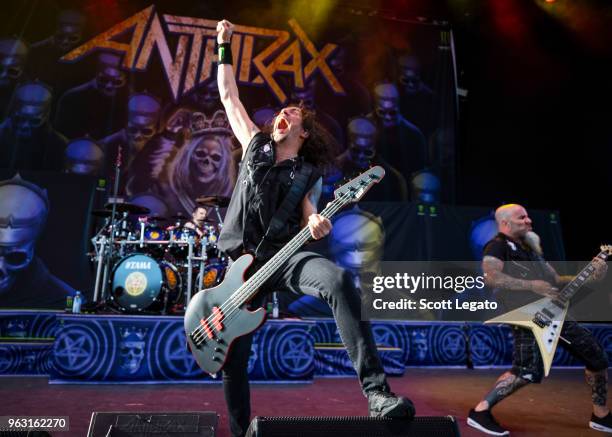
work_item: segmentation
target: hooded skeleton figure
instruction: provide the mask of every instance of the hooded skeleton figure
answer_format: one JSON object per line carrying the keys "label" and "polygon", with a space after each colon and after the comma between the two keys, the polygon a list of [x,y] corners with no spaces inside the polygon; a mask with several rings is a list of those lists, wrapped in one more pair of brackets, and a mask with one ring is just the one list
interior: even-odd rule
{"label": "hooded skeleton figure", "polygon": [[330,115],[321,108],[316,101],[316,90],[317,82],[315,79],[311,79],[306,81],[303,88],[292,87],[290,94],[290,101],[296,104],[301,104],[308,109],[316,113],[316,119],[336,140],[338,144],[344,144],[344,134],[341,127],[337,121],[333,119]]}
{"label": "hooded skeleton figure", "polygon": [[61,170],[63,155],[67,140],[53,129],[49,122],[49,116],[51,108],[52,94],[49,88],[40,82],[30,82],[22,84],[16,88],[9,109],[9,114],[5,121],[0,125],[0,155],[3,166],[10,168],[40,170]]}
{"label": "hooded skeleton figure", "polygon": [[[335,185],[341,185],[340,178],[349,179],[356,176],[374,165],[381,165],[385,170],[387,175],[380,183],[375,185],[367,194],[366,200],[375,201],[404,201],[408,198],[406,181],[398,171],[380,157],[376,149],[376,141],[378,133],[378,127],[369,119],[362,116],[351,119],[347,127],[348,143],[347,150],[336,158],[332,167],[325,175],[324,184],[324,193],[331,195]],[[326,201],[331,199],[327,197]]]}
{"label": "hooded skeleton figure", "polygon": [[104,153],[101,147],[95,142],[88,138],[82,138],[71,141],[66,148],[65,157],[65,172],[84,175],[100,175],[104,164]]}
{"label": "hooded skeleton figure", "polygon": [[36,257],[34,252],[36,243],[46,223],[49,212],[49,203],[46,191],[17,175],[10,179],[0,182],[0,307],[64,308],[67,294],[74,294],[74,289],[50,273],[40,258]]}
{"label": "hooded skeleton figure", "polygon": [[53,45],[61,52],[66,53],[77,46],[82,39],[85,21],[85,17],[80,12],[73,10],[64,10],[59,13],[57,20],[57,26],[55,34],[51,38]]}
{"label": "hooded skeleton figure", "polygon": [[103,139],[100,143],[105,150],[106,158],[105,172],[107,176],[112,176],[114,172],[114,166],[116,161],[119,147],[122,147],[122,160],[121,167],[128,173],[132,173],[131,165],[139,154],[144,150],[146,145],[154,136],[158,132],[161,110],[161,106],[157,98],[147,93],[137,93],[130,96],[128,102],[127,122],[124,128],[113,134]]}
{"label": "hooded skeleton figure", "polygon": [[45,225],[49,209],[49,205],[46,191],[42,190],[37,186],[22,179],[18,175],[9,180],[0,181],[0,294],[6,293],[14,286],[20,272],[24,271],[34,259],[34,246]]}
{"label": "hooded skeleton figure", "polygon": [[381,126],[385,129],[396,127],[398,126],[400,121],[399,98],[399,92],[395,84],[389,83],[382,83],[375,86],[374,90],[375,102],[375,115]]}
{"label": "hooded skeleton figure", "polygon": [[23,76],[28,53],[28,49],[24,42],[15,38],[0,38],[0,117],[4,118],[6,109],[9,103],[12,94],[17,83]]}
{"label": "hooded skeleton figure", "polygon": [[377,128],[371,121],[365,118],[359,117],[350,121],[347,127],[348,135],[348,146],[347,150],[349,158],[357,169],[365,170],[370,167],[372,160],[376,154],[376,142]]}
{"label": "hooded skeleton figure", "polygon": [[[168,187],[168,169],[174,161],[177,154],[192,138],[193,110],[183,107],[174,108],[166,107],[167,113],[160,115],[160,123],[163,127],[153,137],[149,139],[142,151],[135,159],[127,174],[126,194],[133,195],[151,191],[152,187]],[[116,146],[109,145],[109,149],[116,149]],[[127,143],[127,138],[125,138],[123,144]],[[113,161],[112,157],[106,161]],[[109,142],[113,142],[109,136]],[[107,172],[109,168],[107,164]]]}
{"label": "hooded skeleton figure", "polygon": [[439,178],[433,173],[427,170],[416,173],[411,180],[412,200],[414,201],[429,204],[434,204],[439,202],[441,184]]}
{"label": "hooded skeleton figure", "polygon": [[431,89],[423,82],[421,75],[421,64],[416,56],[404,54],[398,58],[398,80],[402,90],[407,95],[413,95],[424,92],[431,93]]}
{"label": "hooded skeleton figure", "polygon": [[137,152],[141,151],[149,140],[154,136],[158,129],[160,116],[161,106],[158,100],[151,95],[144,93],[140,93],[131,95],[128,101],[128,120],[126,128],[128,143],[130,150]]}
{"label": "hooded skeleton figure", "polygon": [[422,80],[422,70],[421,63],[417,57],[413,55],[405,54],[398,57],[397,69],[400,94],[400,110],[403,116],[412,122],[422,130],[428,138],[435,128],[434,123],[434,111],[433,102],[434,94],[431,88]]}
{"label": "hooded skeleton figure", "polygon": [[378,274],[384,250],[385,234],[384,227],[381,219],[371,213],[355,208],[337,215],[334,221],[334,225],[330,234],[329,246],[331,255],[337,264],[351,272],[358,286],[371,280],[371,276]]}
{"label": "hooded skeleton figure", "polygon": [[168,184],[164,189],[173,193],[173,198],[178,200],[179,204],[175,210],[190,213],[195,205],[195,199],[202,195],[230,195],[236,179],[231,155],[232,147],[232,134],[224,111],[217,111],[210,119],[203,114],[193,114],[192,125],[193,138],[184,145],[177,153],[169,167],[168,178]]}
{"label": "hooded skeleton figure", "polygon": [[420,170],[426,165],[427,159],[426,141],[422,132],[400,114],[399,99],[399,92],[396,85],[388,82],[377,84],[374,88],[375,110],[367,117],[375,123],[378,129],[377,144],[376,148],[379,155],[386,161],[391,164],[407,179],[416,171]]}
{"label": "hooded skeleton figure", "polygon": [[87,82],[66,91],[59,101],[57,111],[57,127],[61,132],[70,137],[76,137],[88,135],[95,139],[103,138],[118,130],[126,120],[128,94],[126,73],[120,69],[121,57],[115,53],[103,52],[98,55],[96,68],[95,77]]}
{"label": "hooded skeleton figure", "polygon": [[28,73],[31,77],[49,84],[59,96],[67,89],[85,81],[87,76],[83,76],[89,69],[60,61],[60,58],[78,46],[82,40],[85,21],[84,15],[78,11],[70,10],[63,10],[58,15],[55,33],[47,38],[31,45],[31,51],[28,61]]}

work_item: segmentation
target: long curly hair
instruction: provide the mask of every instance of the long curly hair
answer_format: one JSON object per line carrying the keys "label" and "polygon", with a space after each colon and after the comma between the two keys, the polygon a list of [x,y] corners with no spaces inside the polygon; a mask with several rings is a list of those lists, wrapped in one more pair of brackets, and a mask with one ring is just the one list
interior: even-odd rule
{"label": "long curly hair", "polygon": [[[303,127],[309,134],[299,151],[298,155],[304,157],[304,160],[312,164],[322,170],[326,169],[333,161],[339,153],[340,148],[336,140],[316,119],[316,112],[307,108],[300,102],[299,104],[291,105],[300,108],[302,116],[302,123]],[[272,134],[274,121],[276,117],[274,117],[267,122],[263,129],[265,133]]]}

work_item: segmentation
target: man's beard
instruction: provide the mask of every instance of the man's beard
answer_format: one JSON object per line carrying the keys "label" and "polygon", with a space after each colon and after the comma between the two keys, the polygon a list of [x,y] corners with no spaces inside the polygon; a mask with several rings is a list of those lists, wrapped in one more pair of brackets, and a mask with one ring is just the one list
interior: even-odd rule
{"label": "man's beard", "polygon": [[532,231],[528,231],[523,238],[523,240],[527,246],[533,250],[536,254],[540,255],[544,254],[541,247],[540,238],[536,233]]}

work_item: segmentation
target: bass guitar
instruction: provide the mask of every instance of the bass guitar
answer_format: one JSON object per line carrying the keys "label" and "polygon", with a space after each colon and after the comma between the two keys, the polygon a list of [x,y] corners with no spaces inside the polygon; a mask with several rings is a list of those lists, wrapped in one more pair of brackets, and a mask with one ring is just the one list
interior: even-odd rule
{"label": "bass guitar", "polygon": [[[251,311],[246,308],[246,304],[253,299],[261,285],[269,278],[301,247],[310,239],[311,235],[307,225],[296,235],[249,279],[245,281],[245,274],[254,259],[252,255],[246,254],[238,258],[230,267],[222,283],[215,287],[198,292],[189,303],[184,319],[184,326],[189,347],[198,365],[206,372],[213,375],[223,368],[233,342],[238,338],[256,330],[265,321],[265,310],[261,308]],[[334,191],[334,198],[320,214],[329,219],[347,204],[358,201],[372,186],[383,178],[385,173],[382,167],[376,165]]]}

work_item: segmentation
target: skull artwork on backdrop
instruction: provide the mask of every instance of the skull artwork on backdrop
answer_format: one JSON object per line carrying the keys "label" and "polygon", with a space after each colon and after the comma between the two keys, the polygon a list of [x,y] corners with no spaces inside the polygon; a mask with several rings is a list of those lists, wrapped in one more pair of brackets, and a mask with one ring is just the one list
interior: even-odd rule
{"label": "skull artwork on backdrop", "polygon": [[415,173],[411,181],[412,200],[423,203],[430,204],[438,203],[440,195],[441,185],[440,179],[432,171],[426,170]]}
{"label": "skull artwork on backdrop", "polygon": [[417,57],[412,55],[403,55],[398,58],[398,70],[399,82],[404,92],[408,95],[414,95],[421,91],[424,86],[421,75],[421,64]]}
{"label": "skull artwork on backdrop", "polygon": [[65,151],[65,172],[84,175],[99,175],[102,170],[104,162],[104,153],[101,147],[95,142],[88,138],[81,138],[70,141]]}
{"label": "skull artwork on backdrop", "polygon": [[232,134],[227,117],[224,111],[218,110],[210,117],[203,113],[196,112],[191,114],[190,121],[192,137],[177,152],[169,166],[169,183],[164,189],[170,191],[163,196],[169,196],[179,203],[180,207],[172,206],[176,210],[182,210],[187,213],[193,210],[196,198],[203,195],[229,195],[235,183],[235,172],[231,153],[233,149]]}
{"label": "skull artwork on backdrop", "polygon": [[14,93],[10,109],[9,116],[11,123],[11,127],[15,135],[20,138],[28,139],[33,137],[37,130],[46,125],[49,119],[52,97],[51,90],[41,83],[35,82],[29,82],[21,85],[17,87]]}
{"label": "skull artwork on backdrop", "polygon": [[220,105],[220,95],[216,77],[213,75],[205,84],[194,91],[190,98],[193,104],[199,109],[209,114],[215,111]]}
{"label": "skull artwork on backdrop", "polygon": [[17,82],[23,74],[28,51],[28,49],[24,42],[16,38],[0,38],[0,88],[10,87],[16,84]]}
{"label": "skull artwork on backdrop", "polygon": [[356,208],[339,214],[334,220],[329,242],[331,254],[338,265],[356,274],[366,271],[371,272],[377,272],[383,255],[385,236],[382,220],[377,216],[365,211]]}
{"label": "skull artwork on backdrop", "polygon": [[49,205],[46,191],[16,175],[12,179],[0,181],[0,294],[10,290],[16,281],[19,274],[29,266],[34,257],[34,250],[36,242],[45,224],[48,215]]}
{"label": "skull artwork on backdrop", "polygon": [[96,71],[96,75],[94,83],[96,88],[104,95],[108,97],[114,97],[119,89],[124,87],[127,84],[126,75],[120,68],[121,59],[119,55],[106,52],[108,53],[101,53],[98,57],[98,62]]}
{"label": "skull artwork on backdrop", "polygon": [[147,329],[138,329],[134,326],[129,328],[121,329],[121,340],[119,344],[120,367],[129,374],[134,374],[138,372],[145,356],[145,351],[146,343],[145,338],[147,333]]}
{"label": "skull artwork on backdrop", "polygon": [[204,136],[199,142],[193,153],[191,162],[192,164],[192,173],[201,184],[206,184],[214,180],[217,176],[223,164],[224,156],[223,147],[215,136]]}
{"label": "skull artwork on backdrop", "polygon": [[400,121],[399,92],[395,84],[391,83],[382,83],[375,86],[374,90],[375,104],[375,114],[384,129],[396,127]]}
{"label": "skull artwork on backdrop", "polygon": [[85,21],[84,17],[80,12],[71,10],[60,11],[57,21],[57,28],[55,33],[52,38],[54,46],[62,52],[66,53],[77,46],[81,40]]}
{"label": "skull artwork on backdrop", "polygon": [[143,149],[146,144],[155,134],[158,130],[161,106],[158,100],[154,97],[145,93],[140,93],[130,96],[128,103],[128,121],[126,129],[130,150],[137,152]]}
{"label": "skull artwork on backdrop", "polygon": [[359,169],[366,169],[370,167],[370,164],[376,153],[376,141],[377,129],[373,122],[366,118],[359,117],[351,120],[348,125],[347,129],[348,133],[348,151],[351,162]]}
{"label": "skull artwork on backdrop", "polygon": [[416,330],[412,332],[411,352],[416,360],[420,362],[425,361],[429,350],[427,332],[424,330]]}

